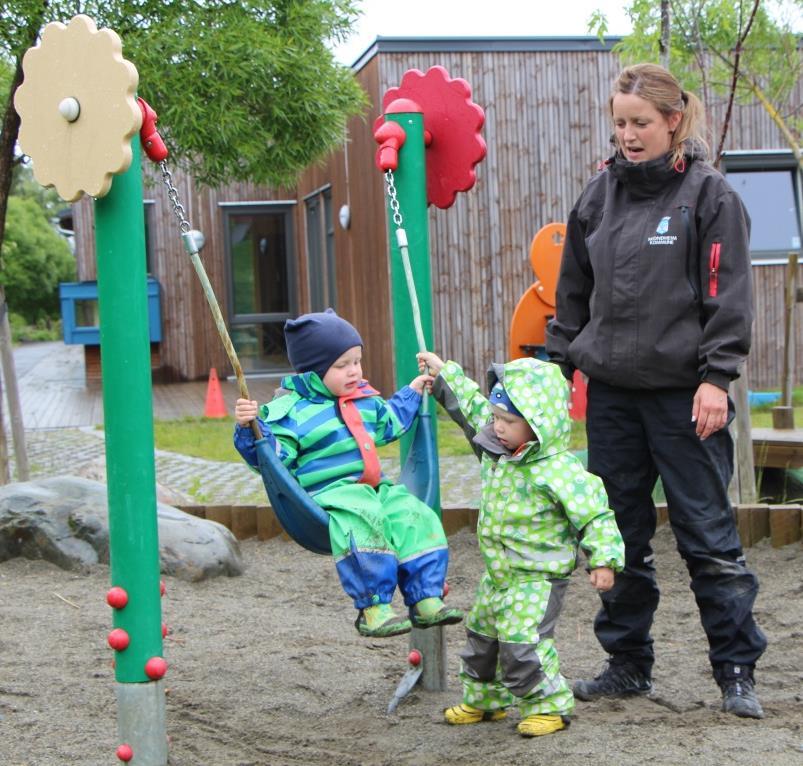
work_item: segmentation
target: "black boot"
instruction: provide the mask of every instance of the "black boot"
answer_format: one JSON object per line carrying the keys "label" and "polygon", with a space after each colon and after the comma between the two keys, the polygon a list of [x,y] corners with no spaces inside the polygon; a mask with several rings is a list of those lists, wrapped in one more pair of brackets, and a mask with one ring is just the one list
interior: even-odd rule
{"label": "black boot", "polygon": [[714,674],[722,693],[722,710],[740,717],[760,719],[764,717],[764,713],[754,689],[753,670],[750,666],[726,664],[715,669]]}
{"label": "black boot", "polygon": [[578,699],[586,701],[595,700],[602,697],[617,698],[635,695],[643,695],[652,691],[652,680],[630,661],[610,657],[606,669],[592,680],[579,680],[574,683],[573,692]]}

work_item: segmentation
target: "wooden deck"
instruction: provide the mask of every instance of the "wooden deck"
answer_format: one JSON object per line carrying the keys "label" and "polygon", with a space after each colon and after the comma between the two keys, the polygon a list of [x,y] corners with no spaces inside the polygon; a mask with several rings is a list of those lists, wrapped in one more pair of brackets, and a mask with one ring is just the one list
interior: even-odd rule
{"label": "wooden deck", "polygon": [[793,429],[753,428],[752,434],[755,467],[796,468],[803,467],[803,429]]}
{"label": "wooden deck", "polygon": [[[15,350],[15,363],[20,391],[24,427],[28,430],[93,426],[103,423],[102,388],[96,384],[86,385],[84,373],[83,346],[67,346],[62,343],[25,344]],[[153,385],[153,410],[155,419],[170,420],[203,415],[208,381]],[[269,400],[279,382],[279,376],[262,378],[247,379],[249,394],[260,402]],[[234,402],[239,395],[236,381],[221,380],[221,388],[228,412],[233,415]]]}

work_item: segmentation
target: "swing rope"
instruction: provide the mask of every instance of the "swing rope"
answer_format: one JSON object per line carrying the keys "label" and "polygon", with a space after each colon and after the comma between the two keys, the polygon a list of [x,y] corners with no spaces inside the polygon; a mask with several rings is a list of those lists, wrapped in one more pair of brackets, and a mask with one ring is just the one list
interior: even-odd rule
{"label": "swing rope", "polygon": [[409,254],[409,246],[406,231],[403,227],[403,222],[392,170],[388,169],[385,173],[386,186],[394,224],[396,225],[396,239],[400,251],[407,288],[411,304],[413,320],[419,352],[426,351],[426,344],[423,329],[419,304]]}
{"label": "swing rope", "polygon": [[[189,255],[212,313],[212,317],[234,371],[236,377],[241,398],[251,400],[249,394],[241,364],[233,345],[215,294],[199,255],[202,236],[199,232],[194,232],[185,216],[185,210],[178,197],[178,191],[172,183],[172,175],[165,160],[159,163],[162,174],[163,181],[168,191],[168,197],[173,207],[173,212],[178,220],[184,247]],[[256,439],[261,439],[262,435],[256,421],[252,421],[251,427]]]}
{"label": "swing rope", "polygon": [[[263,435],[255,418],[249,425],[254,436],[260,475],[275,515],[288,535],[300,545],[311,552],[325,555],[331,553],[328,529],[329,518],[325,511],[304,491],[280,460],[275,451]],[[251,400],[240,361],[232,342],[213,289],[199,255],[203,242],[202,233],[192,230],[184,209],[178,198],[178,191],[172,183],[172,176],[164,160],[160,162],[162,175],[175,216],[178,220],[184,247],[190,257],[211,311],[215,325],[235,373],[241,398]]]}

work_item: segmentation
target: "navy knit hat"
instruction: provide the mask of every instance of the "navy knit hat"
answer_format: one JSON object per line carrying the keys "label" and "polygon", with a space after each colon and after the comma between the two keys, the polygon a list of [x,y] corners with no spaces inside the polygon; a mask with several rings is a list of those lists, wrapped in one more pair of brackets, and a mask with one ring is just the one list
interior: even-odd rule
{"label": "navy knit hat", "polygon": [[493,387],[489,396],[489,400],[492,405],[504,410],[512,415],[519,417],[524,417],[511,401],[502,383],[497,382]]}
{"label": "navy knit hat", "polygon": [[346,351],[355,346],[363,346],[363,342],[357,330],[348,322],[337,315],[332,308],[328,308],[323,312],[304,314],[295,319],[290,319],[285,322],[284,333],[289,361],[295,371],[301,373],[312,371],[323,377],[331,365]]}

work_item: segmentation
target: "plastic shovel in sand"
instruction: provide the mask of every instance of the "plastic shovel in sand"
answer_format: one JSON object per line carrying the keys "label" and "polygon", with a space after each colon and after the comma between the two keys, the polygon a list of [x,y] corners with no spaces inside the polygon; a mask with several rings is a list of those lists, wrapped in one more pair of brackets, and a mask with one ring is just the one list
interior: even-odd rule
{"label": "plastic shovel in sand", "polygon": [[408,662],[409,666],[399,683],[389,704],[387,710],[388,715],[393,713],[401,701],[414,687],[418,681],[422,673],[423,669],[422,655],[418,650],[412,649],[408,656]]}

